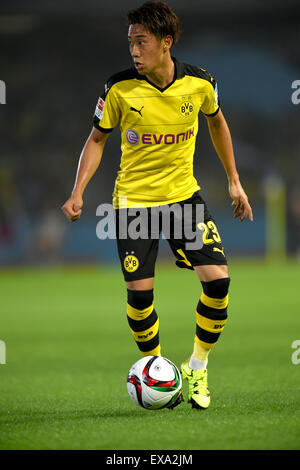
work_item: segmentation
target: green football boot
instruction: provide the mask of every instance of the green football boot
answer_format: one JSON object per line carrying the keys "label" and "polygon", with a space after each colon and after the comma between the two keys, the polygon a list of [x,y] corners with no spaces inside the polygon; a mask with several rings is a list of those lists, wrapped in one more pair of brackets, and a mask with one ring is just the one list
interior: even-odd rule
{"label": "green football boot", "polygon": [[207,369],[196,370],[189,368],[189,359],[188,359],[182,363],[181,368],[182,380],[188,380],[188,402],[191,403],[193,408],[204,409],[208,408],[210,401],[210,394],[208,389],[207,378]]}

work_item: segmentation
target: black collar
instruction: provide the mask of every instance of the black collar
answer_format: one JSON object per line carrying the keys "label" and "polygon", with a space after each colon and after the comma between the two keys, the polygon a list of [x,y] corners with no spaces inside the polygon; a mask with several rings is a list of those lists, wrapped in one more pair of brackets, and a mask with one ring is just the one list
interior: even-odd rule
{"label": "black collar", "polygon": [[174,61],[176,73],[177,76],[175,77],[178,79],[183,78],[185,76],[184,65],[183,63],[179,62],[176,58],[172,56],[172,60]]}
{"label": "black collar", "polygon": [[147,81],[150,85],[162,92],[163,92],[167,89],[178,79],[183,78],[185,74],[184,71],[184,67],[182,63],[178,61],[175,57],[171,56],[172,59],[174,63],[174,77],[173,79],[166,87],[162,88],[154,84],[149,80],[148,80],[146,76],[140,75],[134,67],[132,68],[135,70],[136,78]]}

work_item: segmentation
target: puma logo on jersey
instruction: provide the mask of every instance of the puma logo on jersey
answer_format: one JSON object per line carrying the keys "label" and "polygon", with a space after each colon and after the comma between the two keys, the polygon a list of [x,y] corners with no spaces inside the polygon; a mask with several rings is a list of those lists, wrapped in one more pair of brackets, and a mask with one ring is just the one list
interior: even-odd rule
{"label": "puma logo on jersey", "polygon": [[143,117],[141,112],[144,107],[143,105],[140,110],[135,109],[137,108],[131,107],[130,106],[130,110],[138,113],[138,115],[139,113],[141,117]]}

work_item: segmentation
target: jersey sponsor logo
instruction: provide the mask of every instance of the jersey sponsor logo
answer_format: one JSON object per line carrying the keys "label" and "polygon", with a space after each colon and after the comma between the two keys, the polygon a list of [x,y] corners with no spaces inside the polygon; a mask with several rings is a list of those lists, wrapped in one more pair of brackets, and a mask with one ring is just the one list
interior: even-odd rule
{"label": "jersey sponsor logo", "polygon": [[137,145],[138,144],[140,140],[140,136],[139,135],[135,130],[131,129],[127,129],[126,134],[126,138],[129,144],[133,145]]}
{"label": "jersey sponsor logo", "polygon": [[126,132],[126,138],[128,142],[132,145],[136,145],[140,142],[145,145],[152,145],[156,144],[157,145],[162,144],[167,145],[178,144],[186,141],[194,137],[195,137],[194,132],[194,127],[186,131],[175,134],[142,134],[140,139],[139,134],[134,130],[129,128]]}
{"label": "jersey sponsor logo", "polygon": [[179,110],[181,115],[185,117],[187,117],[191,115],[194,110],[194,106],[192,102],[191,101],[191,97],[187,97],[183,96],[182,99],[183,102],[181,104]]}
{"label": "jersey sponsor logo", "polygon": [[105,101],[100,97],[97,104],[95,111],[95,115],[101,120],[103,116],[104,107],[105,103]]}

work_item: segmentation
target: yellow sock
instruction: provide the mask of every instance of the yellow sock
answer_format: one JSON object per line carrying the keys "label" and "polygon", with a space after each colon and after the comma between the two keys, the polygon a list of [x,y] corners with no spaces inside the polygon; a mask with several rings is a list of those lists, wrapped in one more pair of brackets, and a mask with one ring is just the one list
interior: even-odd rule
{"label": "yellow sock", "polygon": [[194,350],[189,362],[189,367],[192,369],[197,370],[202,369],[206,369],[208,361],[208,355],[210,351],[210,349],[206,349],[200,346],[195,342],[194,345]]}
{"label": "yellow sock", "polygon": [[194,358],[198,360],[203,362],[207,360],[208,360],[208,356],[210,351],[210,349],[207,349],[200,346],[195,342],[194,343],[194,347],[193,354]]}

